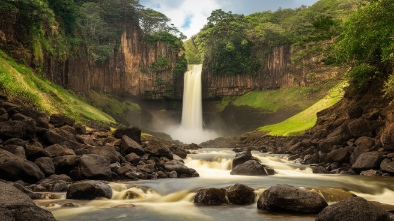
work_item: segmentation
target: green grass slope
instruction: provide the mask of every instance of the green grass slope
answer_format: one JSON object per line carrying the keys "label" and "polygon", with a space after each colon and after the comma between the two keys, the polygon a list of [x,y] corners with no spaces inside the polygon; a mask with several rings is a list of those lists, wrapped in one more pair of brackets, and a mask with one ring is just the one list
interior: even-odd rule
{"label": "green grass slope", "polygon": [[257,131],[265,132],[269,135],[286,136],[298,135],[313,127],[317,120],[317,112],[326,109],[330,107],[342,99],[344,92],[344,88],[347,84],[346,82],[342,81],[330,90],[330,93],[320,100],[308,108],[303,111],[284,121],[277,124],[269,125],[264,126],[257,129]]}
{"label": "green grass slope", "polygon": [[0,51],[0,93],[12,97],[16,97],[31,105],[37,109],[45,111],[49,114],[56,113],[61,113],[74,118],[79,122],[86,123],[93,121],[107,125],[116,124],[115,120],[109,115],[99,110],[74,94],[70,91],[58,86],[46,79],[38,76],[29,69],[23,65],[16,63],[11,57],[7,56],[4,52]]}

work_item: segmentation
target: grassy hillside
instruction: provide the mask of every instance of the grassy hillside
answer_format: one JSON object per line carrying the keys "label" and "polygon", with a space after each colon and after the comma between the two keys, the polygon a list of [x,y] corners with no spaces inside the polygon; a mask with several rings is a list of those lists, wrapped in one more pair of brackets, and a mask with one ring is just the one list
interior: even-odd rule
{"label": "grassy hillside", "polygon": [[93,121],[108,125],[115,124],[115,120],[107,114],[90,105],[85,101],[78,97],[70,91],[64,89],[56,85],[48,80],[38,76],[29,69],[23,65],[18,64],[11,58],[1,51],[0,52],[0,93],[12,97],[16,97],[36,108],[44,111],[49,114],[56,113],[61,113],[74,118],[79,122],[87,123]]}
{"label": "grassy hillside", "polygon": [[301,134],[305,131],[313,127],[317,120],[317,112],[326,109],[330,107],[342,99],[344,92],[344,88],[347,84],[346,82],[342,81],[333,88],[331,90],[329,94],[305,110],[284,121],[277,124],[269,125],[264,126],[259,128],[258,131],[266,132],[270,135],[288,136]]}

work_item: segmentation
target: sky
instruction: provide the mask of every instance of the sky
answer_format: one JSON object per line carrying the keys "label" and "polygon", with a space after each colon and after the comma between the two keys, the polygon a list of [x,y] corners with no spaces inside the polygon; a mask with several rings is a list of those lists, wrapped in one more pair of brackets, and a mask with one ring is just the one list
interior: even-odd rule
{"label": "sky", "polygon": [[221,9],[226,12],[231,11],[234,13],[247,15],[256,12],[260,12],[270,10],[275,11],[279,8],[296,8],[302,5],[310,6],[319,0],[140,0],[140,3],[146,7],[161,12],[171,19],[171,23],[189,38],[199,32],[207,22],[207,18],[210,16],[211,12],[217,9]]}

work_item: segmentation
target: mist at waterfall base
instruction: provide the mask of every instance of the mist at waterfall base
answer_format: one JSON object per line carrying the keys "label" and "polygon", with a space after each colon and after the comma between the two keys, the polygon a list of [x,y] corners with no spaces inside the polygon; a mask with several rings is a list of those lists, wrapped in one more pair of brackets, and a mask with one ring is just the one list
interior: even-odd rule
{"label": "mist at waterfall base", "polygon": [[181,125],[171,126],[167,128],[167,132],[171,135],[172,139],[180,141],[184,143],[194,143],[198,144],[219,137],[218,133],[214,131],[208,130],[203,130],[202,103],[202,86],[201,79],[202,65],[200,64],[198,65],[189,65],[187,71],[184,76],[184,91],[183,95],[182,116],[182,120]]}

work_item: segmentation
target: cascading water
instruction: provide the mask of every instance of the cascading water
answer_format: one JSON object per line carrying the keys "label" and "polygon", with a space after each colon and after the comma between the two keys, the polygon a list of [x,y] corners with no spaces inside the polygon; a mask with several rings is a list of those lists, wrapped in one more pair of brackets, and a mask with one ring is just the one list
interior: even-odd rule
{"label": "cascading water", "polygon": [[202,65],[200,64],[198,65],[189,65],[187,71],[184,76],[184,92],[183,97],[182,120],[182,127],[188,130],[202,130],[203,126],[202,113],[202,95],[201,79]]}
{"label": "cascading water", "polygon": [[182,120],[181,125],[175,128],[170,129],[169,132],[171,136],[174,140],[178,140],[185,143],[199,143],[213,139],[219,136],[214,132],[203,129],[202,104],[202,88],[201,79],[202,65],[200,64],[198,65],[188,65],[188,70],[184,76],[184,90],[183,99],[182,116]]}

